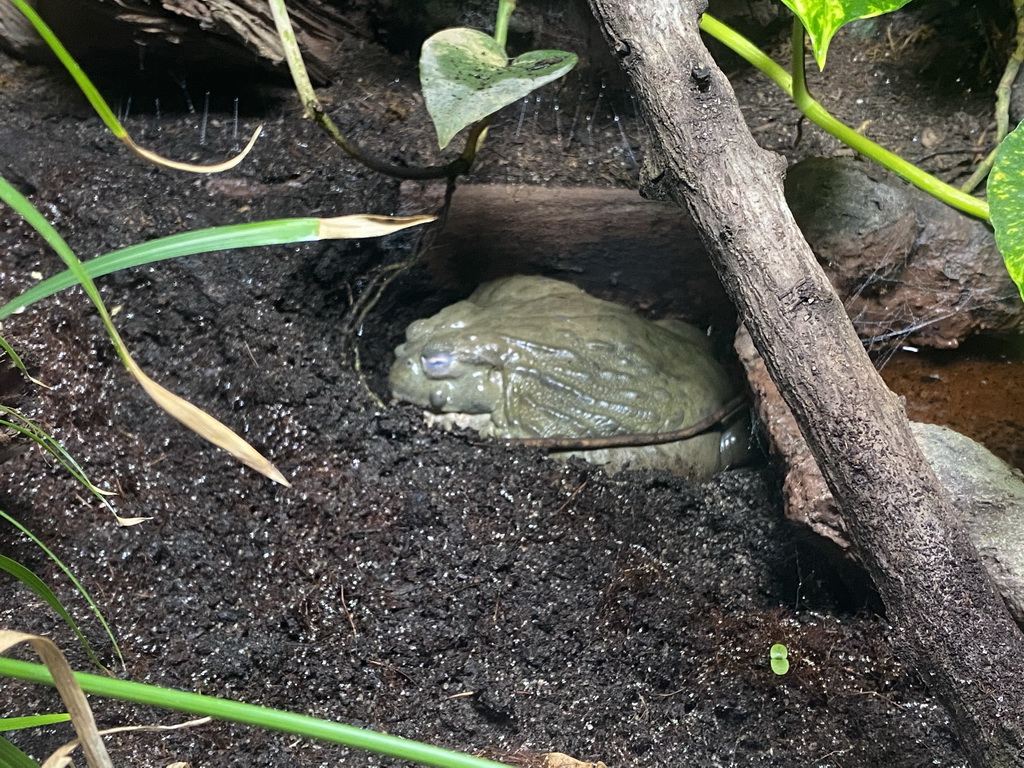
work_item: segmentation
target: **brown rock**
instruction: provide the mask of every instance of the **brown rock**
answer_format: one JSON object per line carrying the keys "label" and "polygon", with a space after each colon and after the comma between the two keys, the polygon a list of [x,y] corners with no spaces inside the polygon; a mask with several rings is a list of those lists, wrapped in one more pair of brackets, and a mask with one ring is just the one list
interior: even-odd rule
{"label": "brown rock", "polygon": [[988,226],[963,215],[916,188],[891,177],[873,165],[849,158],[812,158],[792,166],[787,172],[786,197],[803,233],[837,289],[860,336],[868,342],[887,346],[904,342],[933,347],[954,347],[971,334],[1020,332],[1024,327],[1024,308],[1017,287],[1011,282]]}
{"label": "brown rock", "polygon": [[[1012,469],[978,443],[946,427],[913,422],[911,426],[925,456],[953,498],[964,519],[968,532],[1015,620],[1024,628],[1024,548],[1019,533],[1024,527],[1024,485],[1020,471]],[[779,463],[784,473],[784,507],[786,516],[803,538],[832,556],[845,577],[859,581],[857,553],[849,539],[843,518],[789,410],[771,380],[745,329],[741,328],[736,337],[736,350],[747,372],[759,415],[767,430],[772,455]]]}

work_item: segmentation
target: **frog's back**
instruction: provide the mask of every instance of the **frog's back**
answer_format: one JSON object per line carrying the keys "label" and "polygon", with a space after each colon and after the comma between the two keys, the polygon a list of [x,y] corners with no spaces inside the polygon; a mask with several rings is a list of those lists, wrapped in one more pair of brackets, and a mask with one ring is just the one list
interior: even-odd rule
{"label": "frog's back", "polygon": [[570,284],[535,276],[516,276],[487,284],[469,299],[488,319],[489,328],[474,327],[465,329],[500,334],[507,349],[504,361],[506,401],[503,423],[494,426],[512,436],[596,436],[655,433],[683,428],[720,408],[734,394],[729,378],[711,353],[706,336],[694,327],[676,320],[653,322],[637,316],[625,307],[593,297]]}

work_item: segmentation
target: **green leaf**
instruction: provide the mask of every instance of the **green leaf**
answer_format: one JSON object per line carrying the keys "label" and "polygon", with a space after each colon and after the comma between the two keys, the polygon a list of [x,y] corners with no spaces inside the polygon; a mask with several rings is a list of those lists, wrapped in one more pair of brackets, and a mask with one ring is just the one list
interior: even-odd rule
{"label": "green leaf", "polygon": [[[388,234],[406,227],[431,221],[433,216],[386,217],[361,214],[326,218],[300,218],[273,220],[209,228],[165,237],[113,251],[82,263],[83,270],[93,279],[116,271],[178,257],[236,248],[304,242],[326,239],[372,237]],[[44,280],[0,307],[0,319],[6,318],[40,300],[79,283],[78,277],[71,271],[67,270]]]}
{"label": "green leaf", "polygon": [[0,768],[39,768],[39,764],[4,738],[0,737]]}
{"label": "green leaf", "polygon": [[70,715],[66,713],[52,713],[45,714],[5,718],[0,718],[0,732],[11,731],[39,727],[52,724],[66,722],[70,721]]}
{"label": "green leaf", "polygon": [[[23,525],[0,509],[0,517],[15,527],[25,535],[61,569],[89,605],[91,610],[103,627],[119,660],[124,663],[123,655],[111,628],[97,605],[81,583],[64,563],[36,536]],[[16,571],[23,566],[8,558],[0,556],[6,562],[15,564],[14,570],[3,568],[32,589],[54,609],[75,633],[91,661],[99,668],[105,669],[80,629],[57,598],[30,570],[30,579],[22,579]],[[35,581],[42,586],[42,590],[38,589]]]}
{"label": "green leaf", "polygon": [[788,650],[785,645],[777,643],[771,646],[770,653],[770,661],[771,667],[774,673],[779,676],[784,675],[789,671]]}
{"label": "green leaf", "polygon": [[987,190],[991,222],[994,229],[996,243],[1003,257],[1007,270],[1024,299],[1024,131],[1020,125],[1010,133],[999,146],[987,184]]}
{"label": "green leaf", "polygon": [[480,31],[466,28],[452,28],[443,30],[430,38],[423,45],[420,61],[421,86],[428,111],[437,131],[440,147],[444,148],[459,131],[525,96],[534,90],[568,73],[577,62],[577,55],[568,52],[553,50],[539,50],[523,54],[510,62],[504,49],[490,36]]}
{"label": "green leaf", "polygon": [[0,554],[0,571],[5,571],[33,591],[49,605],[65,622],[74,632],[83,648],[89,657],[98,667],[103,668],[102,664],[94,652],[88,641],[72,617],[57,597],[45,583],[29,569],[16,561]]}
{"label": "green leaf", "polygon": [[851,21],[874,17],[897,10],[911,0],[781,0],[800,20],[810,36],[815,59],[820,69],[824,69],[827,50],[833,36],[842,26]]}

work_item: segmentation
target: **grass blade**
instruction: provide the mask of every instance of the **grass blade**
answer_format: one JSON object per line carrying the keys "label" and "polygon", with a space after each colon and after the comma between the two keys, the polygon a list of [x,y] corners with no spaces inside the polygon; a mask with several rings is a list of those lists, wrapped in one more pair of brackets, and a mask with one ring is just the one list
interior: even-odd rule
{"label": "grass blade", "polygon": [[91,645],[67,610],[50,588],[32,570],[12,559],[0,554],[0,570],[5,571],[27,587],[48,604],[51,608],[72,630],[91,661],[99,667],[105,669],[93,650]]}
{"label": "grass blade", "polygon": [[290,488],[291,484],[273,464],[227,426],[201,409],[162,386],[145,374],[132,358],[125,353],[123,362],[131,374],[158,406],[185,426],[208,441],[226,451],[244,464],[277,483]]}
{"label": "grass blade", "polygon": [[30,375],[24,363],[9,343],[0,335],[0,351],[7,355],[12,365],[24,375],[29,380],[38,386],[49,388],[42,382],[36,379]]}
{"label": "grass blade", "polygon": [[[56,439],[42,428],[15,409],[0,404],[0,414],[6,414],[7,418],[0,418],[0,425],[16,431],[35,442],[54,457],[61,465],[70,474],[113,513],[114,511],[106,500],[106,496],[117,495],[113,492],[101,489],[91,482],[79,464]],[[8,419],[17,419],[13,421]]]}
{"label": "grass blade", "polygon": [[47,638],[9,630],[0,630],[0,654],[17,644],[28,642],[44,662],[48,677],[52,679],[71,718],[72,723],[78,736],[90,768],[114,768],[98,732],[94,718],[85,696],[67,661],[57,646]]}
{"label": "grass blade", "polygon": [[11,743],[2,737],[0,737],[0,767],[5,768],[40,768],[38,763]]}
{"label": "grass blade", "polygon": [[[237,248],[283,244],[331,239],[381,236],[434,220],[432,216],[389,217],[364,215],[352,215],[327,219],[309,218],[286,219],[217,227],[173,235],[117,250],[82,263],[87,274],[94,278],[127,268],[139,266],[177,257]],[[0,320],[40,300],[79,283],[73,272],[67,270],[44,280],[0,307]]]}
{"label": "grass blade", "polygon": [[[102,626],[119,660],[124,664],[124,660],[119,646],[113,632],[99,608],[82,584],[68,567],[36,536],[18,521],[0,509],[0,517],[15,527],[26,536],[50,558],[63,572],[86,601]],[[94,656],[88,643],[82,637],[83,645],[91,660],[101,669],[105,669],[101,662]],[[68,618],[69,626],[81,638],[82,634],[72,619]]]}
{"label": "grass blade", "polygon": [[[499,763],[403,738],[294,713],[209,696],[83,673],[75,673],[74,677],[83,690],[89,694],[160,707],[322,740],[417,763],[442,768],[508,768]],[[41,665],[0,657],[0,675],[51,685],[51,674]]]}
{"label": "grass blade", "polygon": [[37,727],[66,722],[70,721],[70,716],[66,713],[51,713],[19,717],[0,718],[0,732],[5,732]]}
{"label": "grass blade", "polygon": [[212,173],[224,171],[237,166],[252,149],[262,130],[262,125],[258,126],[247,145],[239,154],[227,161],[212,165],[205,166],[182,163],[164,158],[135,144],[106,102],[81,68],[49,27],[32,7],[24,0],[10,0],[29,21],[71,75],[98,115],[113,134],[134,152],[148,161],[179,170],[201,173]]}
{"label": "grass blade", "polygon": [[0,176],[0,198],[18,212],[54,249],[65,262],[96,308],[111,341],[122,363],[150,396],[172,416],[215,445],[228,451],[270,479],[288,487],[289,483],[273,464],[232,431],[216,419],[161,386],[148,377],[134,361],[118,333],[94,283],[75,254],[55,229],[29,201],[8,182]]}

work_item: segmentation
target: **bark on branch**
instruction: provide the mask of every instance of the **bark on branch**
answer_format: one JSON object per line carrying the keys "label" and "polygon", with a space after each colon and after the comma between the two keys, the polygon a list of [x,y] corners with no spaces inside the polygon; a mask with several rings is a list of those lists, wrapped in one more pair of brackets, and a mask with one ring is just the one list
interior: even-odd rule
{"label": "bark on branch", "polygon": [[898,398],[887,390],[868,359],[845,312],[796,225],[783,197],[784,161],[756,146],[742,118],[734,93],[700,39],[697,24],[703,6],[694,0],[590,0],[591,6],[634,85],[654,139],[645,187],[650,195],[668,197],[689,210],[723,282],[801,428],[846,519],[849,530],[885,602],[895,634],[894,644],[948,706],[973,766],[1024,766],[1024,640],[995,590],[948,497],[919,451]]}

